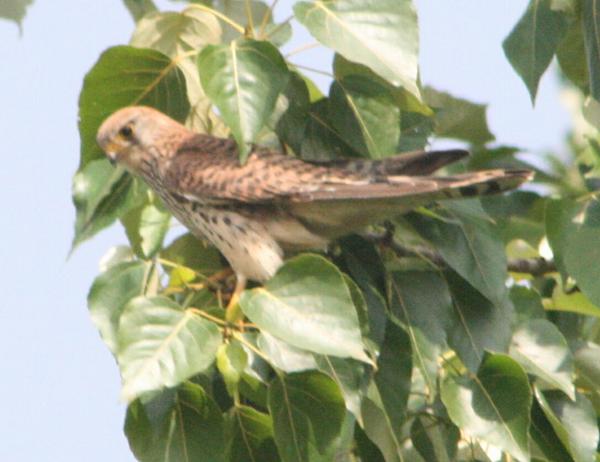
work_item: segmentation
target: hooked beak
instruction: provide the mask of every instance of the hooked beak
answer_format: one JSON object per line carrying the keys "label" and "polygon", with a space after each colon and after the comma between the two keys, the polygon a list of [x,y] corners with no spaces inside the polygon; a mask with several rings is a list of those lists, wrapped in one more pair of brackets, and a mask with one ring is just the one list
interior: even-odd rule
{"label": "hooked beak", "polygon": [[102,138],[98,138],[97,141],[102,150],[104,151],[111,165],[115,166],[117,162],[117,154],[121,148],[118,144]]}
{"label": "hooked beak", "polygon": [[116,166],[117,162],[116,153],[112,152],[107,152],[106,154],[109,161],[113,167]]}

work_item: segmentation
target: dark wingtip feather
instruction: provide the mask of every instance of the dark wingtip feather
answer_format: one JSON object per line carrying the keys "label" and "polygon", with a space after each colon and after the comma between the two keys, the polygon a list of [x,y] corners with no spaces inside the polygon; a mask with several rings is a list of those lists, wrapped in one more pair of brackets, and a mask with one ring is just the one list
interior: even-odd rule
{"label": "dark wingtip feather", "polygon": [[420,151],[402,154],[383,161],[383,167],[388,175],[426,176],[447,165],[469,156],[469,152],[462,149],[451,149],[449,150],[425,151]]}

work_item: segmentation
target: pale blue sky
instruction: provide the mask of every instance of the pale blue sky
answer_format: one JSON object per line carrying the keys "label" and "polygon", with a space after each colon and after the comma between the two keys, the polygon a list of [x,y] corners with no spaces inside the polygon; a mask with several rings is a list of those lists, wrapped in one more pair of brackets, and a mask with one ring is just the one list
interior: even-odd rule
{"label": "pale blue sky", "polygon": [[[1,380],[0,461],[15,462],[46,461],[134,461],[122,432],[124,408],[119,401],[119,375],[115,364],[91,323],[86,306],[86,293],[98,270],[98,259],[113,245],[124,242],[123,234],[116,226],[85,243],[66,261],[72,235],[74,213],[70,198],[71,177],[78,164],[77,100],[84,75],[106,47],[127,42],[134,25],[120,1],[77,0],[35,1],[27,14],[21,38],[15,24],[0,20],[0,153],[3,161],[0,170],[0,189],[6,205],[1,221],[0,278],[5,286],[0,311],[0,348],[4,357]],[[569,117],[560,105],[556,80],[551,74],[543,77],[536,111],[532,111],[526,90],[505,59],[500,44],[526,7],[526,0],[485,2],[478,0],[430,1],[416,0],[422,30],[421,62],[423,82],[478,102],[490,104],[490,125],[498,140],[537,152],[560,145]],[[302,59],[325,70],[330,67],[322,50],[308,51]],[[279,15],[284,15],[292,0],[280,0]],[[310,41],[303,33],[290,48]],[[160,5],[181,6],[163,0]]]}

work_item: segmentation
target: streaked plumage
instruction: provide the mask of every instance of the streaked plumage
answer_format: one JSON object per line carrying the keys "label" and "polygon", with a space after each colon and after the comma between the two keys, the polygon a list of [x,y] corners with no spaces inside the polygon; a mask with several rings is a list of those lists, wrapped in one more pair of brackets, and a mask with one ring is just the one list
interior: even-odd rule
{"label": "streaked plumage", "polygon": [[308,163],[272,150],[256,147],[244,165],[240,165],[236,145],[232,140],[194,133],[158,111],[145,107],[129,107],[116,112],[103,123],[98,132],[98,142],[111,160],[123,164],[129,171],[142,177],[164,201],[175,216],[196,235],[208,239],[224,254],[239,278],[263,281],[271,277],[283,262],[283,249],[321,248],[332,239],[436,200],[490,194],[512,189],[531,178],[531,172],[523,170],[490,170],[443,177],[430,176],[435,170],[468,154],[461,150],[409,153],[377,161],[361,160],[342,160],[324,164]]}

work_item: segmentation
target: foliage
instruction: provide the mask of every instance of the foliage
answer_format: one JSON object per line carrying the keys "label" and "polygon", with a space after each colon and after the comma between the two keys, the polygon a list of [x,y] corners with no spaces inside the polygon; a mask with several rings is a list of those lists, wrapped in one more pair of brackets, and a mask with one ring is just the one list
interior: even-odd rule
{"label": "foliage", "polygon": [[[281,51],[292,31],[288,21],[275,25],[271,9],[260,0],[217,0],[186,3],[181,11],[159,12],[151,0],[124,0],[136,23],[131,44],[108,48],[86,76],[80,98],[81,164],[72,184],[76,216],[74,246],[120,219],[132,250],[117,252],[93,284],[88,300],[92,318],[120,368],[128,408],[125,429],[133,453],[140,461],[404,461],[501,460],[517,460],[593,462],[596,458],[600,404],[600,206],[596,195],[600,186],[600,102],[600,4],[591,0],[533,0],[504,43],[504,52],[535,100],[538,83],[556,55],[568,90],[576,96],[590,125],[575,124],[567,142],[570,158],[548,155],[531,165],[515,156],[517,149],[494,142],[485,117],[485,107],[421,85],[418,79],[418,21],[412,0],[313,0],[296,2],[292,16],[322,44],[335,52],[328,94],[323,96],[301,67],[291,63]],[[344,155],[374,159],[425,146],[434,138],[452,138],[469,146],[474,156],[452,169],[507,167],[531,168],[539,173],[534,187],[502,196],[443,203],[395,219],[378,246],[362,236],[348,236],[335,244],[327,256],[304,254],[291,258],[267,284],[244,291],[240,302],[246,321],[232,326],[225,321],[223,305],[232,281],[217,251],[187,234],[169,242],[170,217],[155,196],[138,180],[109,166],[93,139],[100,122],[112,111],[133,103],[153,106],[195,129],[236,138],[243,158],[252,142],[277,145],[305,159],[323,161]]]}

